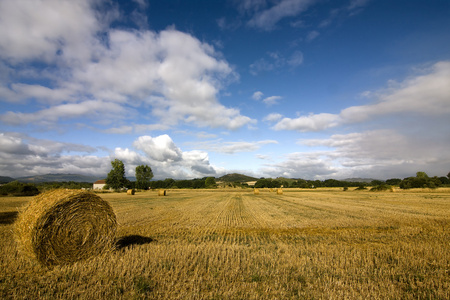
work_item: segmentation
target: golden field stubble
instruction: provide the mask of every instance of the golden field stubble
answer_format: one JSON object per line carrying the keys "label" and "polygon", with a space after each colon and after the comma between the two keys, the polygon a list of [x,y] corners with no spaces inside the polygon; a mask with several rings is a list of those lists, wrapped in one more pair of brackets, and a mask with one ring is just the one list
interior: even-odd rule
{"label": "golden field stubble", "polygon": [[[12,223],[0,224],[0,297],[5,298],[106,298],[235,299],[304,299],[363,299],[448,299],[450,287],[450,194],[448,190],[426,191],[421,190],[373,193],[366,191],[343,191],[339,189],[296,190],[284,188],[282,196],[262,189],[258,196],[249,190],[169,190],[167,197],[158,197],[157,191],[137,193],[133,196],[124,194],[99,194],[113,206],[119,222],[118,237],[137,236],[150,238],[154,240],[143,244],[134,243],[113,253],[71,265],[46,269],[20,255],[12,238]],[[0,212],[11,212],[22,202],[27,203],[28,198],[1,198]]]}

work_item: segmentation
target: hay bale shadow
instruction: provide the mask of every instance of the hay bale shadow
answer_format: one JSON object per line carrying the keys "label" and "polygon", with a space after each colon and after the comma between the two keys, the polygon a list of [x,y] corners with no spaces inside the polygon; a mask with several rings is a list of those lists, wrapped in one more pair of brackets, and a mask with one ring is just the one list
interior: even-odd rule
{"label": "hay bale shadow", "polygon": [[0,224],[2,225],[6,225],[13,224],[17,218],[18,214],[17,210],[12,212],[0,212]]}
{"label": "hay bale shadow", "polygon": [[142,245],[150,243],[154,241],[151,237],[147,237],[138,235],[129,235],[127,236],[121,237],[117,239],[116,244],[116,249],[120,250],[121,249],[128,247],[132,245]]}

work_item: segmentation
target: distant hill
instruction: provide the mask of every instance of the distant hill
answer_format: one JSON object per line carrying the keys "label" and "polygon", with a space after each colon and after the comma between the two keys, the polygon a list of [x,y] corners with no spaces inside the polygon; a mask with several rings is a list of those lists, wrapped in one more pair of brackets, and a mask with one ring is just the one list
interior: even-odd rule
{"label": "distant hill", "polygon": [[76,182],[95,182],[96,180],[103,179],[98,177],[88,176],[76,174],[48,174],[44,175],[40,175],[24,177],[17,178],[18,181],[28,183],[54,182],[67,182],[71,181]]}
{"label": "distant hill", "polygon": [[16,179],[6,176],[0,176],[0,184],[3,184],[11,182],[15,180]]}
{"label": "distant hill", "polygon": [[217,181],[230,182],[242,182],[255,181],[259,179],[249,176],[248,176],[241,174],[234,173],[232,174],[228,174],[221,177],[219,177]]}

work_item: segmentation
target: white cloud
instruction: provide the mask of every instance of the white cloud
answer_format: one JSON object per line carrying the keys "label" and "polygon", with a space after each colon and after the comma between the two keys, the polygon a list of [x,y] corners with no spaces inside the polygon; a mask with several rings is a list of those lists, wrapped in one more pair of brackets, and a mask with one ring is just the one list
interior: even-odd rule
{"label": "white cloud", "polygon": [[[46,125],[68,118],[78,118],[86,112],[80,111],[89,107],[89,115],[95,115],[99,123],[108,120],[110,124],[115,119],[108,116],[108,112],[112,112],[124,119],[134,117],[136,112],[149,113],[158,119],[153,125],[174,126],[181,122],[203,127],[222,127],[233,130],[257,121],[242,115],[238,109],[226,107],[218,101],[217,96],[223,86],[237,78],[237,74],[213,47],[188,34],[172,29],[164,30],[158,33],[148,30],[127,31],[118,29],[107,29],[108,23],[117,16],[114,8],[103,17],[96,13],[94,7],[99,3],[87,1],[57,1],[48,0],[39,2],[5,1],[0,3],[0,27],[13,29],[0,31],[0,57],[9,63],[0,65],[4,83],[0,87],[0,95],[7,97],[7,101],[20,101],[36,99],[46,106],[28,114],[9,112],[0,116],[1,121],[16,125],[30,123]],[[50,82],[48,86],[25,83],[25,73]],[[35,61],[48,66],[45,70],[23,62]],[[11,64],[16,72],[13,76],[7,66]]]}
{"label": "white cloud", "polygon": [[257,150],[261,148],[262,146],[270,144],[278,144],[278,142],[274,140],[265,140],[249,142],[245,141],[231,142],[223,142],[221,139],[216,141],[207,141],[198,143],[195,143],[195,146],[212,152],[229,154],[233,154],[241,152],[252,152]]}
{"label": "white cloud", "polygon": [[22,113],[8,112],[0,116],[0,120],[5,123],[13,125],[20,125],[32,123],[45,126],[52,126],[60,120],[63,120],[75,118],[88,118],[96,122],[103,121],[109,123],[111,122],[107,120],[115,120],[123,118],[127,111],[125,108],[115,103],[91,100],[86,102],[63,104],[55,106],[32,113]]}
{"label": "white cloud", "polygon": [[297,118],[293,119],[285,117],[272,127],[275,130],[293,130],[302,132],[315,131],[319,131],[334,127],[338,125],[340,121],[339,116],[333,114],[323,113],[318,114],[311,114],[307,116],[301,116]]}
{"label": "white cloud", "polygon": [[0,28],[4,28],[0,32],[0,56],[13,61],[34,59],[38,58],[48,62],[53,62],[59,58],[55,53],[59,51],[61,55],[79,58],[89,54],[85,48],[91,48],[93,40],[85,38],[92,36],[100,27],[92,7],[92,1],[83,0],[77,1],[68,1],[49,0],[45,1],[0,1]]}
{"label": "white cloud", "polygon": [[307,36],[306,39],[307,42],[310,42],[318,37],[321,34],[317,31],[313,30],[314,31],[310,31]]}
{"label": "white cloud", "polygon": [[265,175],[265,176],[274,178],[279,177],[313,179],[322,179],[334,177],[338,172],[339,169],[334,166],[333,161],[317,152],[314,153],[292,153],[287,155],[285,160],[281,162],[268,164],[259,171]]}
{"label": "white cloud", "polygon": [[164,162],[169,162],[178,161],[182,158],[182,154],[181,150],[177,147],[171,138],[167,135],[163,135],[153,138],[150,136],[142,136],[137,139],[133,144],[135,148],[142,151],[150,158],[157,161]]}
{"label": "white cloud", "polygon": [[[293,178],[316,179],[323,180],[329,178],[342,179],[352,177],[373,178],[378,179],[401,178],[412,176],[418,171],[424,171],[433,176],[446,176],[450,163],[450,156],[447,150],[450,146],[450,140],[436,140],[432,137],[427,136],[407,135],[395,130],[383,129],[345,134],[338,134],[322,139],[309,139],[301,140],[299,144],[311,147],[311,151],[299,152],[288,154],[283,161],[267,164],[261,169],[259,173],[269,177],[276,177],[283,176]],[[430,143],[434,147],[429,147]]]}
{"label": "white cloud", "polygon": [[261,58],[257,60],[249,66],[250,70],[248,71],[253,75],[257,75],[263,72],[275,71],[287,66],[293,68],[300,66],[303,62],[303,52],[296,50],[291,55],[288,59],[283,55],[277,52],[268,52],[266,57]]}
{"label": "white cloud", "polygon": [[283,118],[283,115],[276,113],[272,113],[268,115],[262,120],[265,121],[270,122],[274,122],[278,121]]}
{"label": "white cloud", "polygon": [[361,12],[362,10],[371,0],[352,0],[350,4],[348,5],[347,9],[349,12],[349,16],[352,16],[357,14]]}
{"label": "white cloud", "polygon": [[270,96],[263,99],[262,99],[264,95],[261,91],[256,91],[258,92],[254,92],[252,96],[252,99],[260,101],[258,100],[260,100],[268,106],[274,105],[279,103],[277,102],[283,98],[280,96]]}
{"label": "white cloud", "polygon": [[264,95],[261,91],[257,91],[253,93],[252,98],[255,100],[260,100],[263,96]]}
{"label": "white cloud", "polygon": [[262,100],[265,104],[269,106],[274,105],[279,103],[277,102],[283,98],[280,96],[271,96],[269,97],[268,97]]}
{"label": "white cloud", "polygon": [[79,144],[57,142],[46,140],[32,138],[24,134],[12,133],[0,133],[0,168],[5,176],[15,177],[53,173],[73,173],[87,175],[93,175],[104,176],[108,169],[109,157],[98,157],[91,154],[97,151],[95,148]]}
{"label": "white cloud", "polygon": [[397,86],[391,88],[378,96],[378,102],[370,105],[349,107],[341,111],[340,116],[347,122],[360,122],[381,115],[398,114],[413,113],[423,115],[443,115],[450,114],[450,62],[446,61],[435,63],[425,74],[409,78]]}
{"label": "white cloud", "polygon": [[115,156],[123,160],[125,164],[129,166],[130,170],[132,176],[136,166],[140,164],[148,164],[152,168],[155,178],[162,179],[169,177],[177,179],[186,178],[191,178],[209,176],[215,176],[219,170],[210,164],[208,153],[200,150],[183,151],[179,148],[168,135],[162,135],[156,137],[142,136],[134,141],[133,146],[138,152],[132,150],[117,148],[115,152]]}
{"label": "white cloud", "polygon": [[237,6],[239,10],[242,14],[247,13],[254,13],[263,9],[267,6],[267,1],[265,0],[239,0],[241,1],[236,1]]}
{"label": "white cloud", "polygon": [[142,136],[135,140],[131,148],[115,148],[108,156],[100,157],[93,155],[98,149],[80,144],[57,142],[33,138],[19,133],[0,133],[0,168],[4,172],[0,175],[15,177],[53,173],[74,173],[104,178],[111,169],[110,161],[116,158],[121,160],[125,163],[126,176],[134,176],[136,166],[146,164],[150,166],[157,179],[163,179],[169,177],[177,179],[210,176],[214,176],[223,170],[210,164],[207,152],[199,150],[182,151],[167,134],[155,137]]}
{"label": "white cloud", "polygon": [[296,67],[302,64],[304,59],[303,53],[300,51],[294,51],[290,58],[287,62],[291,67]]}
{"label": "white cloud", "polygon": [[383,116],[391,116],[404,117],[409,115],[429,117],[443,117],[450,114],[450,68],[450,62],[444,61],[435,64],[430,68],[423,71],[423,74],[413,76],[396,85],[391,85],[386,91],[372,93],[368,91],[363,93],[377,95],[377,102],[366,105],[349,107],[341,110],[340,114],[331,114],[327,113],[311,114],[307,116],[302,116],[293,119],[289,118],[283,118],[271,128],[275,130],[294,130],[303,132],[312,131],[319,131],[345,124],[359,123]]}
{"label": "white cloud", "polygon": [[288,17],[292,17],[297,15],[306,10],[311,5],[316,1],[310,0],[281,0],[271,7],[267,9],[259,11],[254,15],[248,23],[248,25],[254,27],[259,28],[265,30],[272,30],[281,19]]}
{"label": "white cloud", "polygon": [[[442,140],[438,141],[433,139],[433,137],[412,135],[406,135],[394,130],[376,130],[364,132],[334,135],[327,139],[319,140],[306,140],[301,143],[310,146],[325,146],[331,148],[325,155],[330,159],[339,164],[341,174],[353,172],[355,176],[378,178],[400,177],[401,178],[414,175],[418,171],[424,169],[431,174],[438,175],[445,175],[450,163],[450,157],[446,150],[450,145],[448,141]],[[433,143],[433,148],[428,147],[429,143]]]}

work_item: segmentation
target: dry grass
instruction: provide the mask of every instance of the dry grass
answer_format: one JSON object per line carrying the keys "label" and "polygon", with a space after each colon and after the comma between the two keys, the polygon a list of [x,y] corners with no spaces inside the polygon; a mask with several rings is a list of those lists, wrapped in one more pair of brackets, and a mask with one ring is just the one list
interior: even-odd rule
{"label": "dry grass", "polygon": [[[266,192],[255,195],[252,190],[171,190],[167,197],[159,197],[155,192],[141,192],[132,197],[114,193],[101,195],[112,205],[119,222],[118,235],[122,238],[116,252],[66,266],[58,266],[49,271],[19,255],[12,238],[12,224],[0,224],[0,242],[3,246],[0,251],[0,298],[112,298],[119,299],[142,298],[199,299],[450,299],[450,293],[450,194],[448,190],[379,192],[359,191],[344,192],[340,189],[319,189],[315,190],[283,189],[283,195]],[[0,198],[0,212],[13,212],[12,207],[18,204],[17,198]]]}

